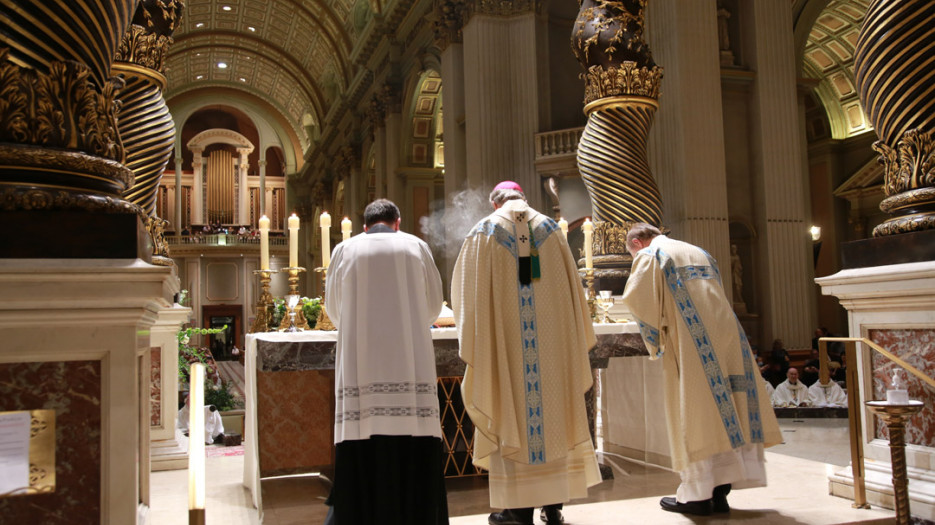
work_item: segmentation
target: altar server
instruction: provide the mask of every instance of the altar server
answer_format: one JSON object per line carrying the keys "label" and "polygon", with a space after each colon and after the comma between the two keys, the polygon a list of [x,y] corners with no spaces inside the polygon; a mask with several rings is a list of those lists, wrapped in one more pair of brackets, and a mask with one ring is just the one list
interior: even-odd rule
{"label": "altar server", "polygon": [[588,496],[587,489],[601,481],[588,426],[584,395],[593,385],[588,352],[596,342],[578,271],[564,236],[555,221],[530,208],[516,182],[501,183],[490,196],[495,211],[474,226],[463,245],[453,272],[451,297],[460,344],[460,356],[467,365],[462,386],[464,405],[475,426],[473,464],[489,471],[490,506],[506,510],[490,514],[489,524],[532,525],[534,507],[545,507],[541,517],[548,524],[563,522],[559,503]]}
{"label": "altar server", "polygon": [[813,385],[808,388],[809,399],[811,406],[818,407],[847,407],[847,395],[837,382],[830,380],[826,384],[822,384],[819,379]]}
{"label": "altar server", "polygon": [[441,279],[428,245],[417,237],[399,231],[400,213],[395,204],[382,198],[368,205],[364,212],[364,233],[350,238],[335,247],[327,275],[325,308],[338,330],[335,370],[335,476],[331,499],[336,525],[381,524],[429,525],[448,524],[434,350],[430,327],[437,317],[443,301]]}
{"label": "altar server", "polygon": [[727,494],[734,489],[766,486],[763,447],[781,443],[781,434],[748,342],[725,294],[715,260],[701,248],[663,236],[657,227],[638,222],[629,228],[626,247],[634,258],[623,299],[638,324],[651,359],[663,359],[666,413],[673,468],[681,473],[681,482],[675,497],[664,497],[660,503],[664,510],[688,514],[707,515],[713,512],[729,512]]}

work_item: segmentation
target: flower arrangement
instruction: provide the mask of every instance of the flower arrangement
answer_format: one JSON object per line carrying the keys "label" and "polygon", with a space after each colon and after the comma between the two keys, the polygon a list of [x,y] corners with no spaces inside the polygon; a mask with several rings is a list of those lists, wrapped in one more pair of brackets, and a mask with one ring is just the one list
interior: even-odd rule
{"label": "flower arrangement", "polygon": [[205,364],[207,374],[212,383],[216,383],[220,379],[215,369],[208,362],[207,355],[209,351],[205,348],[200,348],[190,345],[190,340],[193,335],[210,335],[220,333],[226,330],[226,325],[220,328],[202,328],[190,327],[182,329],[177,334],[177,338],[179,343],[178,362],[178,371],[180,384],[187,383],[189,378],[191,364],[197,362]]}
{"label": "flower arrangement", "polygon": [[[322,307],[322,301],[321,297],[310,298],[308,297],[300,297],[299,303],[310,329],[316,326],[318,317]],[[287,308],[285,299],[276,297],[273,301],[274,305],[270,326],[279,326],[286,312]]]}

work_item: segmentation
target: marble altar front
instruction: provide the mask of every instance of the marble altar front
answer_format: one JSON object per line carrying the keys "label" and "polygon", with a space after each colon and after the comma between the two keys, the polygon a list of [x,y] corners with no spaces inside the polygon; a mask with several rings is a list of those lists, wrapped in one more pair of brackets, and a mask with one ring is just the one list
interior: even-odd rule
{"label": "marble altar front", "polygon": [[[260,481],[262,477],[288,474],[327,471],[332,463],[333,450],[334,380],[334,351],[337,332],[308,331],[291,333],[279,332],[252,334],[247,335],[245,354],[245,382],[246,390],[244,484],[252,492],[254,504],[262,512]],[[613,357],[647,356],[636,323],[594,324],[599,343],[589,352],[592,369],[606,368]],[[453,328],[432,329],[436,353],[436,370],[444,391],[460,400],[460,390],[456,384],[463,375],[465,365],[458,356],[457,331]]]}

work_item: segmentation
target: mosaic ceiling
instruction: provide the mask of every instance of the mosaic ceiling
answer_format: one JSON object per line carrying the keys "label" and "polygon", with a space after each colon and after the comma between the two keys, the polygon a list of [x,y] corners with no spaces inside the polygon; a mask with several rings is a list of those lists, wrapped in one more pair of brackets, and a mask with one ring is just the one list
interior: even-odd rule
{"label": "mosaic ceiling", "polygon": [[804,55],[804,72],[806,76],[820,80],[816,92],[827,113],[833,139],[841,139],[863,133],[872,129],[861,108],[856,87],[854,83],[853,59],[859,28],[871,0],[831,0],[816,21],[810,32]]}
{"label": "mosaic ceiling", "polygon": [[289,122],[298,136],[304,138],[303,119],[319,121],[350,80],[352,68],[349,58],[355,38],[372,14],[372,9],[381,9],[381,0],[187,0],[182,23],[175,33],[167,64],[168,89],[166,99],[204,88],[223,87],[246,92],[274,106]]}

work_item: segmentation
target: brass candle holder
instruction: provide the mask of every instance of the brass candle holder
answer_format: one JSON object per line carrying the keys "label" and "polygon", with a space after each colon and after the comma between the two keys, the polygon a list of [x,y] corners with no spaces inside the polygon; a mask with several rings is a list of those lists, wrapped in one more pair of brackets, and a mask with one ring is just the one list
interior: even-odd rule
{"label": "brass candle holder", "polygon": [[252,273],[259,276],[261,288],[261,293],[256,304],[256,316],[249,333],[269,332],[269,325],[272,319],[271,311],[273,304],[273,299],[270,293],[270,287],[271,275],[277,271],[264,268],[263,270],[256,270]]}
{"label": "brass candle holder", "polygon": [[[279,326],[279,331],[301,331],[308,330],[309,326],[299,303],[291,307],[287,303],[285,312]],[[299,280],[299,274],[307,270],[303,267],[288,267],[281,270],[288,273],[288,278],[290,290],[290,295],[299,296],[298,286]]]}
{"label": "brass candle holder", "polygon": [[909,498],[906,456],[905,429],[906,424],[912,416],[921,410],[924,404],[920,401],[910,400],[908,404],[893,404],[881,401],[866,401],[866,406],[886,424],[889,434],[889,445],[891,454],[892,478],[896,511],[896,524],[901,525],[908,525],[910,521],[910,502]]}
{"label": "brass candle holder", "polygon": [[322,295],[321,308],[316,326],[316,329],[321,330],[336,330],[335,326],[330,319],[325,308],[325,294],[327,273],[328,267],[319,267],[314,270],[321,273],[322,283]]}
{"label": "brass candle holder", "polygon": [[587,301],[591,318],[593,322],[599,322],[599,317],[596,304],[596,294],[594,288],[594,268],[585,268],[585,279],[587,290]]}

